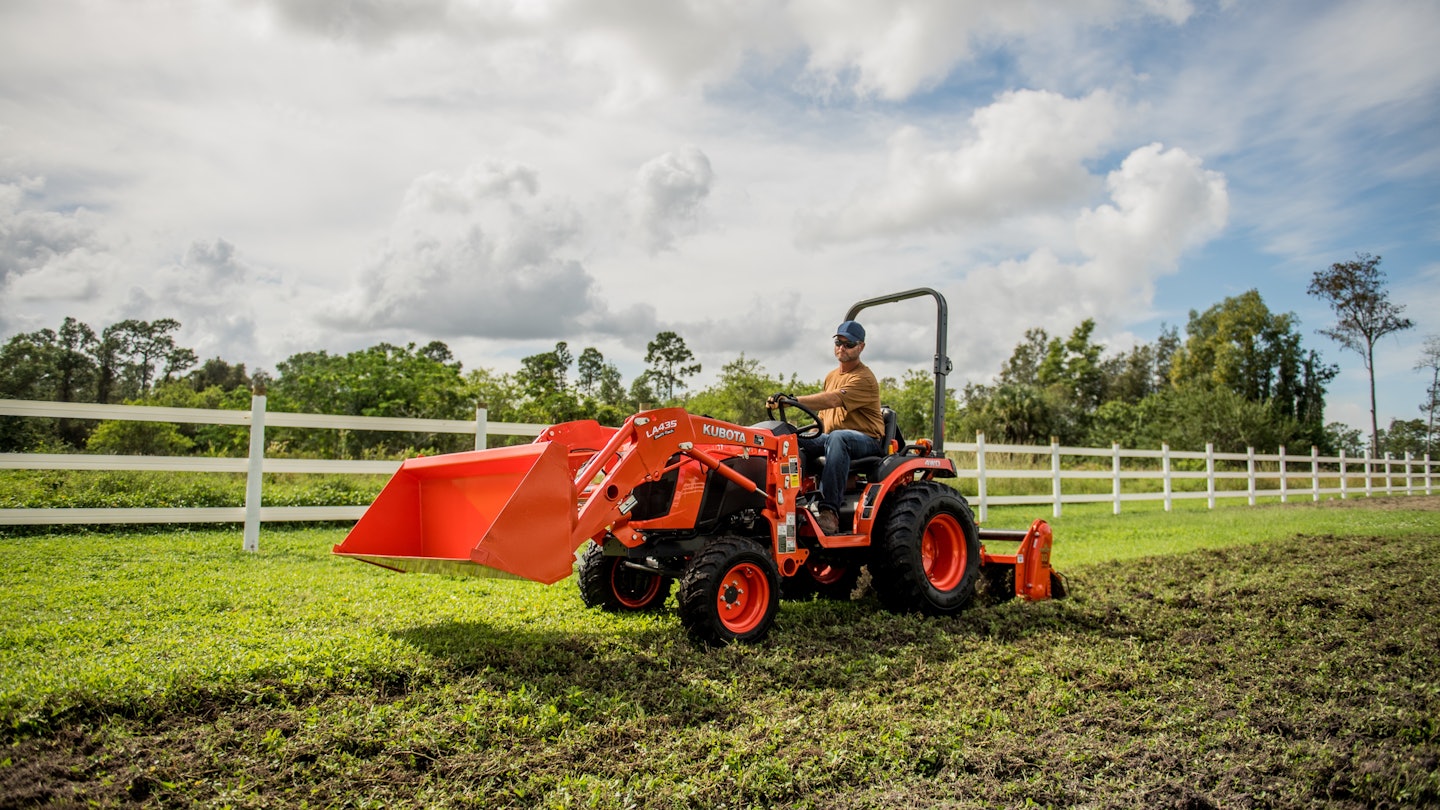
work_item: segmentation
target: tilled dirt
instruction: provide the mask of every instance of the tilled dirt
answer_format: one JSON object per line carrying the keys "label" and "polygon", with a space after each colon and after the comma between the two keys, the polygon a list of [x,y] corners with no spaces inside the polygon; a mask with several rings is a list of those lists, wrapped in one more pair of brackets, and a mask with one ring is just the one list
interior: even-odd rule
{"label": "tilled dirt", "polygon": [[1366,497],[1361,494],[1342,499],[1333,496],[1310,505],[1320,508],[1352,508],[1359,507],[1389,511],[1440,511],[1440,495],[1425,495],[1421,494]]}

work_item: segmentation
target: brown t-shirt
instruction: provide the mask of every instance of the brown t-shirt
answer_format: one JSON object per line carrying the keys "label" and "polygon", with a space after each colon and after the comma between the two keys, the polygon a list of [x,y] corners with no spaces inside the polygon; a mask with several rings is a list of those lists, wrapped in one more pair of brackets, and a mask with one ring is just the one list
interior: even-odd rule
{"label": "brown t-shirt", "polygon": [[861,363],[848,373],[837,368],[827,374],[823,388],[825,392],[842,391],[842,406],[824,410],[818,412],[826,433],[841,429],[855,430],[882,440],[885,434],[884,422],[881,412],[880,391],[877,379],[868,367]]}

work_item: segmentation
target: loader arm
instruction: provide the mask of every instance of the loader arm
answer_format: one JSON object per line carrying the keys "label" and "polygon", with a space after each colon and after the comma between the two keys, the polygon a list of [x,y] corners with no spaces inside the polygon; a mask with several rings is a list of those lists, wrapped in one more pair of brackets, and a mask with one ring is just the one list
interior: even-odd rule
{"label": "loader arm", "polygon": [[616,430],[590,422],[565,423],[549,429],[533,444],[407,460],[351,532],[332,551],[396,570],[514,576],[551,584],[570,576],[576,550],[589,539],[604,540],[608,534],[632,548],[645,542],[640,529],[630,527],[636,486],[660,479],[677,455],[694,461],[746,491],[762,493],[776,542],[794,535],[780,535],[777,526],[794,524],[793,497],[785,508],[779,496],[723,464],[722,457],[758,454],[773,462],[782,446],[790,447],[791,438],[689,414],[680,407],[637,413]]}
{"label": "loader arm", "polygon": [[670,466],[670,459],[677,454],[693,460],[748,492],[761,492],[772,509],[778,505],[774,493],[764,491],[748,478],[723,465],[718,457],[696,445],[698,440],[709,444],[744,441],[745,451],[773,451],[774,437],[769,432],[735,426],[688,414],[683,408],[673,408],[639,414],[627,420],[606,445],[579,470],[574,483],[578,490],[589,490],[590,495],[580,509],[572,540],[572,552],[589,539],[601,539],[607,532],[629,547],[639,546],[644,540],[638,531],[629,528],[630,513],[635,505],[631,495],[640,484],[656,480]]}

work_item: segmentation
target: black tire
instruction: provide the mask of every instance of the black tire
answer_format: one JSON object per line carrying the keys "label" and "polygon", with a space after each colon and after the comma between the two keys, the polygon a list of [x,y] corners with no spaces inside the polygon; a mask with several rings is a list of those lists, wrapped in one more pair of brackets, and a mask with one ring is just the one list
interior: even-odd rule
{"label": "black tire", "polygon": [[788,600],[805,600],[816,594],[823,599],[839,601],[850,601],[860,578],[862,561],[817,560],[812,556],[796,575],[784,580],[782,586],[782,597]]}
{"label": "black tire", "polygon": [[968,504],[955,490],[934,482],[922,481],[910,484],[888,496],[889,503],[870,566],[874,588],[884,608],[897,612],[920,612],[932,615],[951,615],[968,608],[974,596],[979,575],[981,554],[977,530]]}
{"label": "black tire", "polygon": [[659,574],[635,569],[626,565],[624,557],[604,555],[602,546],[591,543],[580,556],[577,580],[582,599],[587,606],[613,612],[624,612],[654,610],[663,606],[672,589],[673,579]]}
{"label": "black tire", "polygon": [[734,642],[751,643],[759,642],[769,633],[778,612],[781,586],[777,566],[767,550],[751,540],[733,536],[721,536],[713,539],[693,558],[680,581],[679,608],[681,622],[694,639],[708,645],[722,645]]}

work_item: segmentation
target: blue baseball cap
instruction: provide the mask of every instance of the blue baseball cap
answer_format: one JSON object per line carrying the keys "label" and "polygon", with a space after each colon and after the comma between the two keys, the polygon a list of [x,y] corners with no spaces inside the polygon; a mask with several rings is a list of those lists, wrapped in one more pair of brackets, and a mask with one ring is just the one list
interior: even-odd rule
{"label": "blue baseball cap", "polygon": [[865,329],[857,322],[852,320],[848,320],[843,322],[837,327],[835,335],[846,338],[857,343],[865,342]]}

